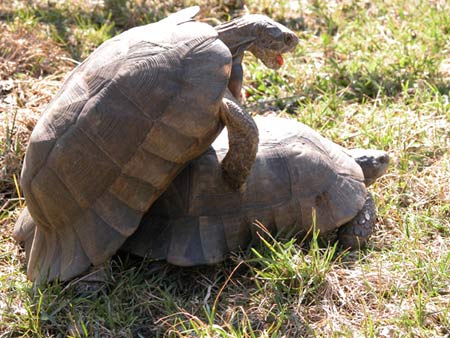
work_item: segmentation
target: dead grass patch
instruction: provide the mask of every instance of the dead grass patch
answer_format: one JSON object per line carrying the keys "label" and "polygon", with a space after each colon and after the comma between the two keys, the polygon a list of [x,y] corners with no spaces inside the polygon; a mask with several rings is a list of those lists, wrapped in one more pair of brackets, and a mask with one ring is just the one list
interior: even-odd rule
{"label": "dead grass patch", "polygon": [[14,177],[19,177],[22,160],[31,131],[44,108],[59,87],[61,78],[73,67],[73,63],[66,52],[55,42],[45,34],[45,26],[37,23],[27,25],[16,20],[12,23],[0,22],[0,28],[2,32],[0,36],[0,169],[0,195],[2,199],[16,197],[16,188],[14,182]]}
{"label": "dead grass patch", "polygon": [[44,34],[45,30],[45,25],[27,26],[16,22],[15,24],[0,23],[0,30],[3,32],[0,36],[0,79],[5,80],[22,75],[38,78],[52,74],[63,72],[67,72],[73,65],[65,51],[56,43]]}

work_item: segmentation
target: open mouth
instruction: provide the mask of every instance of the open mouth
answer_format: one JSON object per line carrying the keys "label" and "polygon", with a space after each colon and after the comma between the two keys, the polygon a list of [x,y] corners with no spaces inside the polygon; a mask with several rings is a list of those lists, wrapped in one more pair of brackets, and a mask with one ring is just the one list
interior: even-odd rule
{"label": "open mouth", "polygon": [[284,52],[289,52],[292,48],[286,51],[282,48],[278,49],[258,48],[257,46],[253,46],[248,49],[255,55],[255,56],[263,62],[266,67],[276,70],[283,66],[285,62],[283,55]]}
{"label": "open mouth", "polygon": [[256,55],[268,68],[275,69],[279,69],[284,63],[285,62],[282,54],[277,51],[267,50],[263,50],[260,56]]}
{"label": "open mouth", "polygon": [[284,59],[282,55],[280,54],[279,53],[276,57],[276,61],[279,66],[281,67],[284,63]]}

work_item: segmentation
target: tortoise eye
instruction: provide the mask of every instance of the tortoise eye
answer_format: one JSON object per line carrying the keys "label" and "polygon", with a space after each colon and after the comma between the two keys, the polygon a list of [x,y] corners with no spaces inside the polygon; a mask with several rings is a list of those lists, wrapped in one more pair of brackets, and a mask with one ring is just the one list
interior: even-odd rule
{"label": "tortoise eye", "polygon": [[294,37],[289,33],[285,33],[284,36],[284,41],[286,45],[291,45],[294,41]]}

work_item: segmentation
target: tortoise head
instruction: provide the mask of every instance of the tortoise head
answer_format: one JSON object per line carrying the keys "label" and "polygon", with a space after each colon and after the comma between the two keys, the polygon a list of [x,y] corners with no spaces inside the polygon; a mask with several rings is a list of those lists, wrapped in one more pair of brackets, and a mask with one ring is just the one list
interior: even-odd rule
{"label": "tortoise head", "polygon": [[268,67],[274,69],[280,68],[284,61],[283,60],[282,54],[294,50],[298,43],[298,37],[290,30],[286,27],[263,15],[252,14],[240,17],[219,25],[216,28],[220,39],[227,45],[234,57],[242,57],[244,50],[249,50]]}
{"label": "tortoise head", "polygon": [[277,69],[281,67],[284,62],[282,54],[293,51],[297,45],[299,40],[295,33],[290,30],[286,27],[263,15],[249,15],[245,18],[253,23],[255,41],[249,46],[248,50],[264,63],[268,68]]}
{"label": "tortoise head", "polygon": [[388,153],[382,150],[372,149],[368,149],[357,148],[353,149],[346,149],[345,152],[351,156],[360,166],[363,172],[366,186],[373,184],[378,178],[385,174],[389,166],[390,158]]}

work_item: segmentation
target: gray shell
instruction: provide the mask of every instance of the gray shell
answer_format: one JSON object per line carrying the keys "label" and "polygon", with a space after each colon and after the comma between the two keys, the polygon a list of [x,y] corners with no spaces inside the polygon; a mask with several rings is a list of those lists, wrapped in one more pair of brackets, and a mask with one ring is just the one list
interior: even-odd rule
{"label": "gray shell", "polygon": [[131,29],[104,43],[76,68],[44,112],[32,133],[22,172],[21,183],[29,211],[37,226],[28,259],[28,277],[33,280],[69,279],[85,271],[91,264],[97,265],[106,261],[136,229],[143,215],[182,169],[187,162],[204,152],[224,127],[219,119],[219,109],[229,76],[232,58],[229,49],[218,39],[216,31],[208,25],[190,21],[191,12],[184,15],[179,13],[160,22]]}
{"label": "gray shell", "polygon": [[253,222],[257,219],[271,231],[287,234],[305,234],[313,224],[313,209],[315,213],[316,228],[325,234],[354,218],[365,202],[367,194],[362,169],[341,147],[324,138],[308,127],[295,121],[272,117],[257,117],[256,120],[260,134],[260,142],[257,157],[247,182],[245,192],[231,191],[221,177],[220,163],[227,150],[226,132],[222,133],[209,150],[191,163],[174,181],[144,217],[137,231],[127,241],[121,249],[142,256],[147,255],[156,259],[164,259],[173,264],[184,266],[217,263],[229,252],[246,246],[256,238]]}

